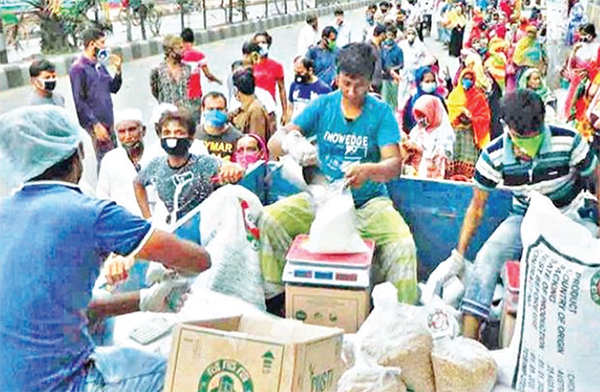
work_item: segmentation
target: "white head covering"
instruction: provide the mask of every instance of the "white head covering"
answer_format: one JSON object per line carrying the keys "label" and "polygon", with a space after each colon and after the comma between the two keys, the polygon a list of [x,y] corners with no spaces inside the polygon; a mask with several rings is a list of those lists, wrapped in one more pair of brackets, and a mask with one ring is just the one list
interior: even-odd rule
{"label": "white head covering", "polygon": [[39,105],[18,108],[0,116],[0,182],[9,189],[20,185],[26,181],[42,174],[49,168],[72,155],[81,143],[83,130],[78,123],[65,109],[52,105]]}
{"label": "white head covering", "polygon": [[135,109],[127,109],[121,110],[116,112],[114,121],[115,127],[121,122],[126,121],[136,121],[143,125],[143,116],[141,110]]}

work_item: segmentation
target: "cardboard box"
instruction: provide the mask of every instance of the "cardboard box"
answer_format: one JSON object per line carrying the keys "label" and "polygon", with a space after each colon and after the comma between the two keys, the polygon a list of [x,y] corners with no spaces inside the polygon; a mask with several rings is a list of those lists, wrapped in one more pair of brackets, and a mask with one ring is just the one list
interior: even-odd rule
{"label": "cardboard box", "polygon": [[286,289],[286,317],[296,319],[309,324],[341,328],[347,333],[355,333],[370,313],[370,290],[358,290],[325,288],[310,286],[299,286],[287,284]]}
{"label": "cardboard box", "polygon": [[241,316],[194,323],[183,323],[175,328],[165,387],[164,392],[335,392],[342,370],[341,366],[342,330],[336,329],[305,325],[296,321],[262,317]]}

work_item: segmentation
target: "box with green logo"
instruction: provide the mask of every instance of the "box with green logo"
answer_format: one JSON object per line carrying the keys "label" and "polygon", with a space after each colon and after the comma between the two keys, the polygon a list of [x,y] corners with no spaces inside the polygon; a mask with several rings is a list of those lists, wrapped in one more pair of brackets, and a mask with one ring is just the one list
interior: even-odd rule
{"label": "box with green logo", "polygon": [[308,325],[297,321],[255,316],[240,316],[228,318],[179,324],[175,329],[164,392],[335,392],[342,370],[340,363],[343,331],[339,329]]}

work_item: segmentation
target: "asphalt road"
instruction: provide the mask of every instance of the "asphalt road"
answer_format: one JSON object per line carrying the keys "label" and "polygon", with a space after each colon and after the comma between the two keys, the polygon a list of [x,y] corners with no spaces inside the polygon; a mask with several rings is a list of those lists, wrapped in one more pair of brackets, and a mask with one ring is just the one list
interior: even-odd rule
{"label": "asphalt road", "polygon": [[[112,97],[115,110],[131,108],[141,109],[145,119],[149,122],[152,111],[158,104],[151,94],[149,83],[150,70],[162,61],[162,56],[154,56],[134,61],[123,64],[123,85],[120,91]],[[237,37],[202,46],[199,49],[206,54],[210,69],[225,82],[230,72],[230,66],[232,62],[241,58],[241,47],[244,41],[251,37]],[[286,86],[291,85],[293,73],[293,59],[296,55],[297,39],[302,23],[270,30],[273,37],[273,44],[269,56],[283,64],[286,78]],[[26,105],[32,92],[32,88],[27,86],[0,92],[0,114],[21,106]],[[429,48],[440,60],[442,66],[447,65],[451,71],[455,71],[458,65],[458,60],[449,57],[440,44],[426,37],[426,44]],[[75,113],[70,84],[68,77],[62,77],[58,79],[57,91],[65,97],[67,109]],[[347,13],[347,22],[352,25],[354,31],[360,35],[364,26],[364,9]],[[203,92],[216,91],[227,92],[227,87],[208,82],[203,78]],[[320,18],[320,27],[324,27],[333,22],[333,16]],[[156,143],[156,138],[154,132],[149,131],[147,137],[147,144]]]}

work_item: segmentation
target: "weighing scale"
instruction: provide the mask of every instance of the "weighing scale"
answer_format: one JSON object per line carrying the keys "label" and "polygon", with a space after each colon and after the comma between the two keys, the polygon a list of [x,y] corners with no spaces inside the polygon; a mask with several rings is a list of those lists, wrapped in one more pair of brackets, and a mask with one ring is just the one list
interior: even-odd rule
{"label": "weighing scale", "polygon": [[286,256],[286,263],[283,274],[283,282],[288,283],[308,285],[320,285],[350,288],[369,288],[371,284],[371,265],[375,247],[375,243],[370,240],[364,240],[369,250],[363,253],[329,254],[312,253],[308,249],[309,235],[299,235],[294,240]]}

